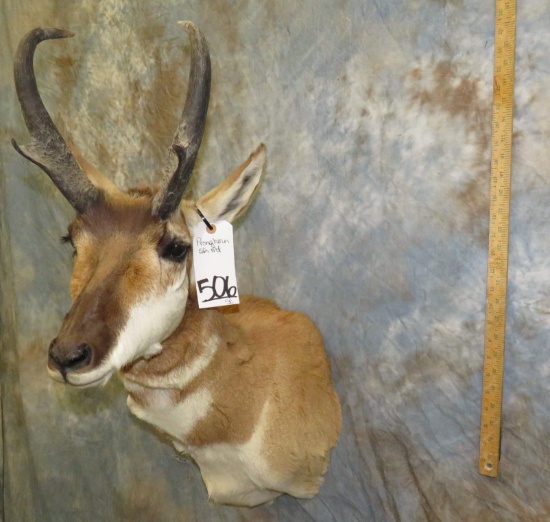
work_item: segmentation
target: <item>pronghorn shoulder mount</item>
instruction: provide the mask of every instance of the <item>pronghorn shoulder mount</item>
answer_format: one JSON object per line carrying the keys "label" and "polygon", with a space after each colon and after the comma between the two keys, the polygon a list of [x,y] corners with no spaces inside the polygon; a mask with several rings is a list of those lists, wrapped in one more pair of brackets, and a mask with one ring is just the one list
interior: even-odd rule
{"label": "pronghorn shoulder mount", "polygon": [[14,69],[16,90],[31,140],[25,147],[12,142],[18,152],[45,171],[77,213],[66,235],[76,252],[70,290],[74,301],[48,351],[48,372],[54,380],[76,387],[101,386],[118,372],[128,393],[127,402],[131,412],[169,437],[177,451],[184,452],[198,464],[210,498],[218,502],[255,507],[284,493],[305,499],[317,494],[341,428],[340,405],[333,384],[321,334],[309,318],[300,313],[284,311],[270,300],[244,295],[236,313],[198,308],[192,267],[193,229],[200,220],[197,207],[209,221],[232,220],[245,210],[259,182],[265,159],[265,147],[261,145],[218,186],[197,201],[182,200],[204,133],[210,90],[211,67],[208,47],[200,30],[191,22],[180,22],[189,36],[191,47],[189,85],[182,114],[168,157],[164,178],[159,185],[123,192],[69,147],[47,112],[38,91],[33,66],[35,49],[41,41],[74,36],[69,31],[41,27],[26,34],[16,51]]}

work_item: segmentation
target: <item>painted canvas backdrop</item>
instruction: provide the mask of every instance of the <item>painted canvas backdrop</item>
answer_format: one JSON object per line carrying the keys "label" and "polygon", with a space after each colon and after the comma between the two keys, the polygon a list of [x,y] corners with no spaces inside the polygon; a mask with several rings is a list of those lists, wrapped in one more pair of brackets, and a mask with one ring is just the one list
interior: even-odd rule
{"label": "painted canvas backdrop", "polygon": [[[494,5],[492,0],[347,0],[273,0],[266,2],[198,0],[121,1],[1,0],[0,99],[2,120],[0,149],[1,337],[0,513],[5,521],[130,520],[366,521],[545,520],[550,516],[547,487],[550,481],[550,355],[550,243],[548,239],[550,188],[550,70],[549,66],[550,4],[545,0],[519,1],[508,330],[501,471],[498,481],[477,474],[487,238]],[[271,505],[249,510],[210,504],[197,468],[178,459],[169,444],[126,411],[124,390],[115,378],[104,389],[77,391],[52,382],[46,375],[46,349],[69,305],[70,249],[59,243],[73,212],[43,173],[15,153],[8,140],[12,137],[25,144],[27,137],[13,89],[11,62],[17,42],[31,27],[52,25],[76,31],[75,39],[40,44],[35,61],[40,90],[57,124],[88,159],[123,187],[157,179],[183,103],[189,65],[188,37],[175,21],[189,18],[203,29],[211,49],[213,69],[212,97],[206,133],[192,185],[195,196],[212,187],[260,142],[267,144],[268,160],[263,184],[252,209],[236,229],[237,270],[242,291],[272,297],[287,308],[305,311],[317,322],[325,338],[345,423],[320,495],[307,501],[283,497]]]}

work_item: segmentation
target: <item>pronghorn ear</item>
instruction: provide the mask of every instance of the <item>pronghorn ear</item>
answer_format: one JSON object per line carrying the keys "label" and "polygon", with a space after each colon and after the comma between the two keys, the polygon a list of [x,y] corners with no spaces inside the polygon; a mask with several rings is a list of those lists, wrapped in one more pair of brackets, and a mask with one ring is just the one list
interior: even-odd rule
{"label": "pronghorn ear", "polygon": [[77,162],[94,186],[108,193],[120,192],[117,186],[108,178],[87,161],[76,147],[70,138],[67,143]]}
{"label": "pronghorn ear", "polygon": [[218,186],[197,201],[197,207],[209,221],[213,221],[226,220],[231,222],[244,211],[247,207],[253,194],[259,183],[266,157],[266,151],[265,146],[261,143],[257,148],[241,166],[239,167]]}

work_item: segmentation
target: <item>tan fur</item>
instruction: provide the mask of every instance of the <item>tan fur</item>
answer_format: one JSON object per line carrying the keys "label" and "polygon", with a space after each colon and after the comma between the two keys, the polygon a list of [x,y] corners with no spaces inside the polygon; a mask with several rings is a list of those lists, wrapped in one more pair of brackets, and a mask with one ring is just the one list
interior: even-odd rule
{"label": "tan fur", "polygon": [[[314,324],[303,314],[281,310],[273,301],[250,296],[243,296],[237,313],[226,315],[217,310],[199,310],[191,298],[181,325],[163,344],[163,350],[152,358],[127,367],[121,373],[123,380],[142,385],[142,390],[129,394],[135,402],[145,408],[149,407],[150,395],[159,389],[170,390],[172,401],[180,401],[199,388],[208,387],[213,393],[213,404],[208,416],[200,420],[187,438],[177,440],[192,456],[197,448],[218,443],[243,444],[252,436],[263,408],[268,404],[268,423],[262,449],[269,466],[281,477],[277,481],[285,487],[280,491],[303,497],[313,496],[317,492],[328,465],[330,450],[336,444],[341,425],[340,405],[332,385],[329,366],[321,336]],[[182,389],[171,388],[169,375],[174,369],[190,363],[196,356],[205,340],[213,335],[219,336],[218,351],[208,367],[187,386]]]}
{"label": "tan fur", "polygon": [[[64,239],[75,247],[75,262],[70,291],[74,301],[48,351],[48,372],[53,379],[77,387],[102,386],[118,371],[129,394],[127,403],[132,413],[169,436],[177,450],[189,454],[198,465],[210,497],[219,502],[250,506],[270,501],[283,493],[308,498],[317,493],[341,428],[340,405],[333,386],[322,338],[314,324],[303,314],[285,311],[269,300],[242,295],[240,306],[221,312],[215,309],[198,310],[191,255],[196,227],[202,217],[213,223],[230,222],[245,211],[258,187],[266,157],[266,147],[261,143],[245,162],[216,187],[196,202],[181,200],[191,174],[204,131],[210,88],[210,58],[207,44],[200,30],[191,22],[181,22],[191,41],[192,63],[184,109],[173,140],[165,176],[159,187],[143,187],[123,192],[82,157],[72,144],[70,154],[38,95],[31,65],[34,51],[39,41],[70,36],[69,32],[51,28],[33,30],[24,37],[15,57],[16,90],[32,140],[30,147],[20,147],[12,140],[17,152],[44,169],[78,214]],[[210,281],[215,286],[218,274],[201,275],[201,285]]]}
{"label": "tan fur", "polygon": [[[188,454],[198,463],[211,498],[220,502],[251,506],[271,500],[282,493],[309,498],[317,492],[327,468],[331,450],[336,444],[341,425],[340,405],[332,384],[329,365],[321,335],[309,318],[302,314],[283,310],[270,300],[241,295],[241,303],[230,310],[198,309],[193,281],[191,255],[182,263],[167,261],[159,257],[159,249],[166,237],[176,236],[190,245],[193,240],[192,228],[199,220],[193,201],[182,201],[180,212],[164,223],[153,217],[151,211],[155,188],[145,187],[125,194],[116,189],[105,192],[101,204],[76,219],[68,229],[77,251],[71,287],[75,304],[65,319],[59,338],[68,345],[77,346],[83,340],[94,346],[94,357],[88,365],[62,377],[51,367],[52,377],[77,385],[90,374],[92,386],[110,377],[102,369],[131,318],[132,311],[149,298],[160,298],[178,281],[184,281],[187,303],[181,320],[161,342],[133,357],[122,350],[126,361],[117,367],[129,393],[128,404],[134,414],[168,435],[178,450]],[[245,209],[258,184],[265,156],[265,148],[261,146],[220,185],[198,201],[198,205],[211,220],[232,219]]]}

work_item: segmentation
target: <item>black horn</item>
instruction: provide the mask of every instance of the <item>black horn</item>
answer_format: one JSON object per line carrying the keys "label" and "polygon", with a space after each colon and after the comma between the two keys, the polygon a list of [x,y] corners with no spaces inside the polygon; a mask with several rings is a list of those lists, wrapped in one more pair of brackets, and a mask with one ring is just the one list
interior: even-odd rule
{"label": "black horn", "polygon": [[20,154],[43,169],[48,175],[68,201],[78,213],[83,213],[99,198],[100,192],[85,175],[51,118],[44,105],[38,91],[34,72],[33,61],[35,49],[39,43],[45,40],[70,37],[75,34],[61,29],[49,28],[38,28],[27,33],[18,46],[14,61],[14,75],[17,94],[22,110],[26,125],[31,136],[31,142],[25,146],[20,146],[12,138],[12,144]]}
{"label": "black horn", "polygon": [[195,162],[204,132],[210,92],[211,71],[210,56],[206,42],[200,30],[192,22],[179,22],[186,30],[190,38],[192,53],[187,94],[183,111],[169,154],[168,164],[165,170],[162,185],[154,200],[153,207],[153,214],[162,220],[166,220],[175,212],[179,205],[192,173]]}

